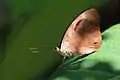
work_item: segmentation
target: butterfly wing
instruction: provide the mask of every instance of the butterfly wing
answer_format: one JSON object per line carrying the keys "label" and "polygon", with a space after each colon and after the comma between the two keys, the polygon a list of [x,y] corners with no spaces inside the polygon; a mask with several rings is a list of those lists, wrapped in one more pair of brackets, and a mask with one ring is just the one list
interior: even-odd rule
{"label": "butterfly wing", "polygon": [[96,10],[97,9],[90,9],[86,11],[79,15],[71,24],[66,31],[62,41],[61,44],[59,51],[63,53],[61,54],[66,54],[64,55],[69,56],[73,54],[88,54],[98,50],[102,42],[102,39],[99,25],[100,21],[99,15]]}

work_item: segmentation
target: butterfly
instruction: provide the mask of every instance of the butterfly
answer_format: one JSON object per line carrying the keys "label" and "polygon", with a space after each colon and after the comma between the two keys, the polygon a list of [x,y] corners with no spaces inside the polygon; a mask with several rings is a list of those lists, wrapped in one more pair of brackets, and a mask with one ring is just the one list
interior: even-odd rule
{"label": "butterfly", "polygon": [[59,47],[56,47],[56,51],[58,52],[65,57],[68,57],[74,55],[78,55],[76,54],[80,55],[89,54],[98,50],[100,47],[102,43],[102,39],[100,29],[100,17],[97,11],[98,10],[91,8],[93,9],[89,9],[85,11],[78,16],[77,17],[77,18],[73,20],[73,21],[67,29],[65,33],[64,32],[63,40],[62,38],[61,43]]}

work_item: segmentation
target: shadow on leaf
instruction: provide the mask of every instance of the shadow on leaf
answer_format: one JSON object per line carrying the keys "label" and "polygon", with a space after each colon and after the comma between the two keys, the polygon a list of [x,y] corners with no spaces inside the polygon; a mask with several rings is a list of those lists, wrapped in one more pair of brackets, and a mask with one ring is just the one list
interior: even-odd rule
{"label": "shadow on leaf", "polygon": [[120,22],[120,15],[119,17],[120,13],[120,0],[108,0],[107,4],[102,8],[98,11],[100,11],[101,23],[100,27],[101,25],[101,30],[102,32],[107,29],[113,25],[114,25]]}
{"label": "shadow on leaf", "polygon": [[118,76],[119,78],[120,71],[114,69],[110,64],[111,63],[103,62],[96,62],[94,65],[90,66],[89,65],[91,64],[89,64],[85,66],[84,67],[82,63],[85,61],[82,61],[74,64],[70,64],[63,67],[59,68],[55,74],[49,79],[52,80],[106,80],[110,79],[111,80],[117,77],[115,76]]}

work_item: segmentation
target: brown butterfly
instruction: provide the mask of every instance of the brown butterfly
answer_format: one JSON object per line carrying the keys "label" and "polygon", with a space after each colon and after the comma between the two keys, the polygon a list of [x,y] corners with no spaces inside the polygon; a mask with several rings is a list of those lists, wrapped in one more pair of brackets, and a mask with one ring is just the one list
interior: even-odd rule
{"label": "brown butterfly", "polygon": [[102,39],[99,25],[100,23],[100,17],[96,9],[91,9],[87,10],[78,16],[71,24],[66,31],[62,41],[60,47],[56,47],[56,51],[61,52],[59,53],[66,57],[67,55],[67,57],[77,54],[83,55],[84,54],[88,54],[94,52],[98,50],[102,43]]}

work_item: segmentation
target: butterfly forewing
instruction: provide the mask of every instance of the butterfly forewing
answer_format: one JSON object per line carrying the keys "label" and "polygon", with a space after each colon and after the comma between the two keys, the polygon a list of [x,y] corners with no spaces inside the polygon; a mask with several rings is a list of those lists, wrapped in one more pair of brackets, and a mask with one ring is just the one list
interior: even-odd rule
{"label": "butterfly forewing", "polygon": [[71,24],[67,29],[61,42],[61,44],[58,50],[57,48],[57,52],[58,51],[64,56],[69,56],[77,54],[83,55],[81,54],[88,54],[94,52],[98,50],[102,42],[102,39],[100,29],[100,25],[99,27],[100,21],[100,17],[96,9],[91,9],[87,10],[78,16]]}

